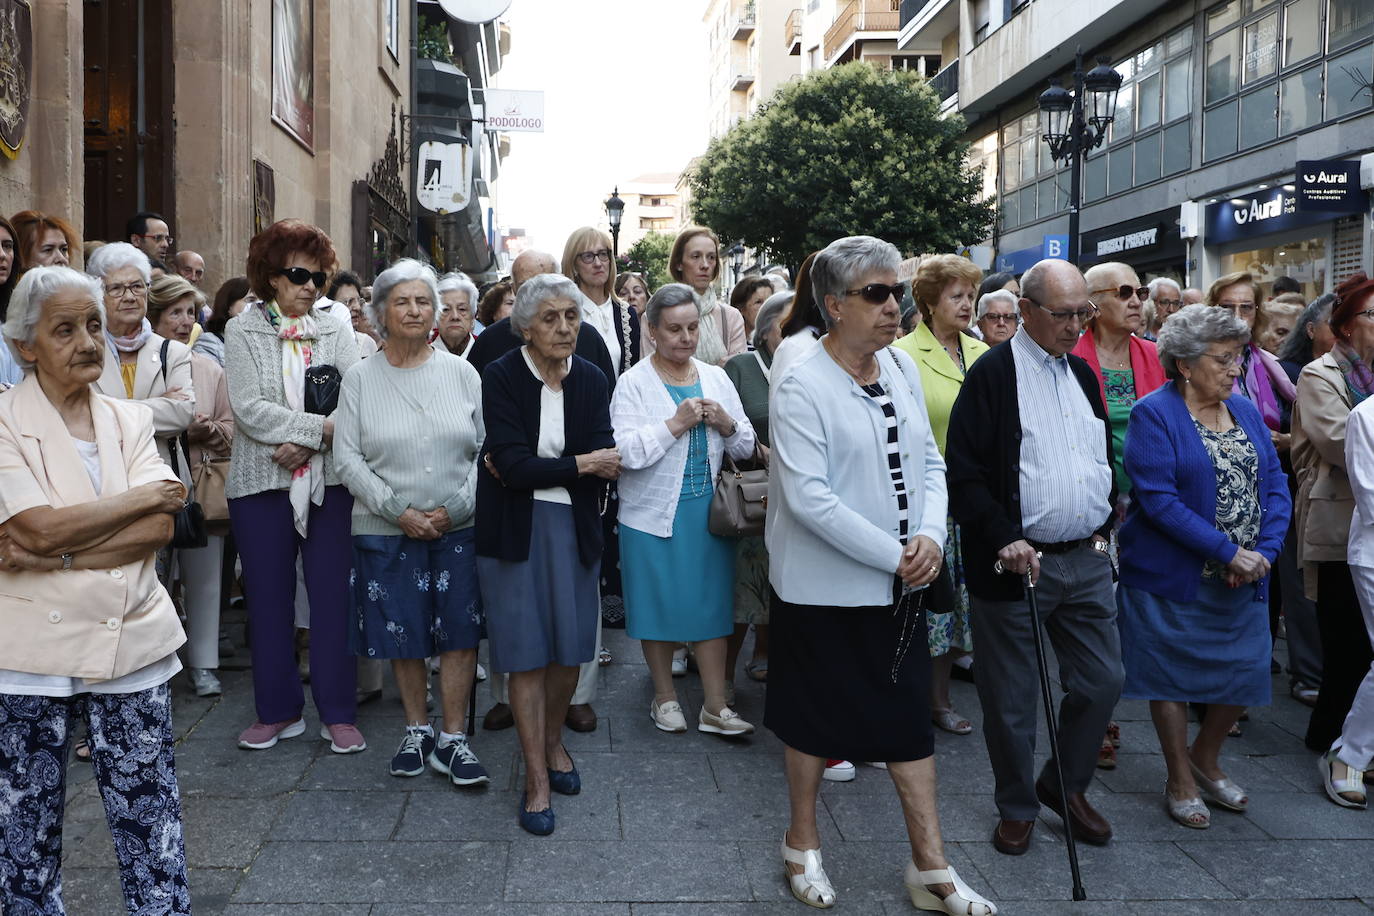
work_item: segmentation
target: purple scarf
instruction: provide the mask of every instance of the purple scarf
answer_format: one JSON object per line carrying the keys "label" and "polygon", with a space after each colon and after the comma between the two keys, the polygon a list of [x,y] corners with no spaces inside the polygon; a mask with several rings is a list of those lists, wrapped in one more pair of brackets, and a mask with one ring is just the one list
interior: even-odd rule
{"label": "purple scarf", "polygon": [[1338,339],[1332,351],[1332,355],[1341,371],[1352,398],[1352,404],[1359,404],[1374,391],[1374,374],[1348,342]]}
{"label": "purple scarf", "polygon": [[1243,395],[1249,399],[1259,408],[1265,425],[1273,431],[1279,431],[1281,426],[1281,411],[1265,358],[1268,354],[1252,343],[1246,347],[1244,371],[1236,380],[1233,386],[1233,393]]}

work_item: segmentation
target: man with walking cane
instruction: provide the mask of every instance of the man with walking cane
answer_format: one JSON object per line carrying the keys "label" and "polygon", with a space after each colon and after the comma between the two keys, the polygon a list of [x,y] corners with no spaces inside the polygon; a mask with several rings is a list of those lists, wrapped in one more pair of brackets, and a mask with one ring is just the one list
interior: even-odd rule
{"label": "man with walking cane", "polygon": [[[1069,262],[1045,259],[1024,274],[1019,305],[1024,325],[1005,346],[996,347],[970,368],[950,420],[947,455],[950,510],[964,537],[964,560],[977,640],[977,687],[984,714],[984,734],[996,781],[995,799],[1000,813],[992,843],[1004,855],[1026,853],[1041,803],[1056,811],[1077,840],[1103,846],[1113,836],[1109,822],[1088,803],[1085,793],[1095,771],[1097,751],[1121,689],[1123,676],[1107,538],[1115,496],[1111,433],[1096,376],[1083,360],[1070,354],[1085,324],[1097,313],[1080,272]],[[1034,772],[1038,667],[1033,625],[1044,624],[1058,659],[1060,684],[1066,692],[1058,712],[1058,742],[1038,777]],[[1026,601],[1027,577],[1035,585],[1038,613]]]}

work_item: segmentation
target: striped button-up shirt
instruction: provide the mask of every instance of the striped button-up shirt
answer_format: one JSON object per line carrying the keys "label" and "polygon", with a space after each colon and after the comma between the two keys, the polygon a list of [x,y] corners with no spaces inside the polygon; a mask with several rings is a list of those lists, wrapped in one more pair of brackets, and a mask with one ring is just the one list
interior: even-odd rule
{"label": "striped button-up shirt", "polygon": [[1109,517],[1112,470],[1106,454],[1106,431],[1064,357],[1051,357],[1022,327],[1012,338],[1022,434],[1020,445],[1020,502],[1023,531],[1028,539],[1049,543],[1076,540],[1090,536]]}

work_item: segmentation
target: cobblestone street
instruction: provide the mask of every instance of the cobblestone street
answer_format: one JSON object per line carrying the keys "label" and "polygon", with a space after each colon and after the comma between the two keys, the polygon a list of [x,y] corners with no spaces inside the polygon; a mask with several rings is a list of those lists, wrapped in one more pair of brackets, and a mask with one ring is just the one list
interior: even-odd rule
{"label": "cobblestone street", "polygon": [[[365,707],[359,723],[371,746],[364,754],[344,757],[330,754],[308,707],[306,735],[264,752],[241,752],[233,738],[253,717],[248,672],[225,671],[223,698],[197,700],[178,677],[174,727],[196,914],[331,916],[498,916],[725,916],[803,912],[782,881],[777,848],[788,812],[779,743],[767,730],[735,744],[696,732],[672,736],[656,731],[648,718],[649,680],[638,649],[620,630],[605,631],[616,662],[603,671],[597,732],[567,735],[567,745],[583,774],[584,790],[577,798],[555,797],[558,831],[548,839],[531,838],[516,825],[520,761],[514,730],[475,733],[474,748],[493,775],[489,787],[461,792],[435,773],[404,780],[387,775],[387,762],[400,735],[401,709],[389,679],[385,699]],[[1253,710],[1243,738],[1228,742],[1227,771],[1252,794],[1249,815],[1215,809],[1211,830],[1190,832],[1168,820],[1161,803],[1164,769],[1145,703],[1124,702],[1117,710],[1124,741],[1117,770],[1102,771],[1090,796],[1116,829],[1108,848],[1079,847],[1089,903],[1071,904],[1066,859],[1058,817],[1043,815],[1030,854],[1012,859],[992,850],[992,777],[980,732],[961,738],[937,732],[941,816],[951,862],[1008,914],[1351,914],[1368,912],[1374,899],[1374,815],[1337,808],[1322,797],[1315,764],[1300,742],[1308,710],[1288,697],[1285,678],[1275,677],[1275,707]],[[914,913],[900,885],[905,846],[899,809],[887,774],[861,765],[855,782],[823,784],[821,821],[827,869],[837,888],[841,913]],[[111,843],[89,768],[73,763],[63,873],[69,910],[75,916],[103,916],[122,911]],[[763,688],[740,675],[738,708],[747,719],[762,721]],[[980,724],[973,686],[955,682],[955,707]],[[702,700],[696,677],[678,681],[690,713]],[[491,704],[483,684],[478,714]]]}

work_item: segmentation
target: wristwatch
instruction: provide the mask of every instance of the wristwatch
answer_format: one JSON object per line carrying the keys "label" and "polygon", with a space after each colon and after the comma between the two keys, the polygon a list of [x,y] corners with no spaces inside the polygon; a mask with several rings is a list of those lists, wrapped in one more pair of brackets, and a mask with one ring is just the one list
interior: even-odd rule
{"label": "wristwatch", "polygon": [[68,553],[62,555],[62,570],[68,570],[72,569],[73,561],[73,554]]}
{"label": "wristwatch", "polygon": [[1109,545],[1105,540],[1092,539],[1092,548],[1097,551],[1103,553],[1109,553]]}

